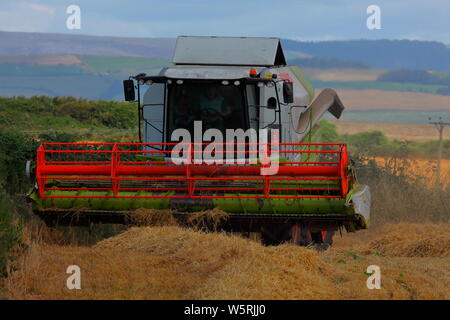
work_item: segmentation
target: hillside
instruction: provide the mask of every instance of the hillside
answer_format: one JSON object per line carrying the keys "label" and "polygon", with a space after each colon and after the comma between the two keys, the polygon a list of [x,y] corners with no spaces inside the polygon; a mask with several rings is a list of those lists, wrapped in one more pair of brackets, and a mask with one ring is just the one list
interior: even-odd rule
{"label": "hillside", "polygon": [[143,72],[150,74],[157,74],[161,68],[170,64],[168,60],[156,58],[111,56],[73,55],[26,55],[24,56],[0,56],[0,96],[9,97],[21,95],[26,96],[40,95],[57,96],[71,96],[92,99],[108,99],[123,100],[122,80],[126,79],[132,74]]}
{"label": "hillside", "polygon": [[[326,41],[310,42],[289,40],[283,39],[282,45],[290,61],[295,64],[295,59],[301,59],[303,65],[315,67],[326,64],[332,67],[366,67],[378,69],[414,69],[450,71],[450,49],[443,43],[428,41],[390,40],[366,40]],[[64,55],[135,56],[171,59],[176,39],[170,38],[132,38],[59,34],[12,32],[0,32],[0,56],[11,55],[37,55],[41,54]],[[315,59],[308,62],[307,57]]]}
{"label": "hillside", "polygon": [[44,54],[59,55],[89,55],[112,56],[133,56],[148,57],[170,59],[175,45],[175,39],[169,38],[132,38],[97,36],[77,35],[67,34],[37,33],[15,32],[6,32],[0,31],[0,55],[40,55]]}
{"label": "hillside", "polygon": [[317,58],[336,59],[347,61],[356,61],[371,68],[378,69],[421,69],[426,70],[431,69],[445,71],[450,71],[450,50],[445,44],[431,41],[403,40],[359,40],[337,41],[303,42],[288,40],[284,40],[283,45],[284,49],[292,51],[299,51]]}
{"label": "hillside", "polygon": [[[447,55],[450,49],[435,42],[370,40],[315,42],[303,42],[283,40],[283,45],[292,64],[298,63],[317,88],[336,88],[347,109],[343,120],[407,123],[425,123],[428,116],[445,118],[450,107],[450,95],[445,96],[450,90],[446,82],[429,82],[429,79],[410,79],[415,83],[405,82],[404,77],[399,80],[387,69],[406,66],[416,69],[424,66],[446,71]],[[123,100],[122,80],[137,73],[157,74],[161,68],[169,65],[176,39],[150,38],[127,38],[56,34],[25,33],[15,32],[0,32],[0,95],[5,97],[42,95],[51,96],[68,96],[91,99]],[[399,54],[403,54],[408,50],[414,51],[404,59],[410,65],[390,65],[382,61],[390,57],[394,64]],[[376,63],[368,64],[364,55],[368,49],[386,52],[372,57]],[[438,79],[448,79],[449,72],[435,71],[432,75]],[[424,74],[424,72],[411,71],[400,73],[410,75]],[[367,113],[355,112],[360,110],[372,110]],[[369,69],[365,66],[378,67],[383,69]],[[415,110],[406,113],[396,110]],[[428,65],[423,61],[427,61],[434,65]],[[391,110],[389,113],[379,110]]]}

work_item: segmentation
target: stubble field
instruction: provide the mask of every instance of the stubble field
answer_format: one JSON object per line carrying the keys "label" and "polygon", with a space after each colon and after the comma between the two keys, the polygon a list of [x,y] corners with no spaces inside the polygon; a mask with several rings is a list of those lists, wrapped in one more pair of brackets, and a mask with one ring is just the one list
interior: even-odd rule
{"label": "stubble field", "polygon": [[[222,233],[202,233],[174,226],[146,227],[133,228],[115,237],[110,238],[91,246],[63,246],[44,242],[34,242],[25,255],[14,263],[14,271],[6,281],[7,298],[16,299],[449,299],[450,275],[450,224],[421,224],[401,223],[387,225],[367,231],[335,237],[335,244],[332,249],[320,253],[308,248],[298,247],[287,244],[275,247],[265,247],[252,240]],[[66,286],[66,268],[73,263],[81,267],[81,290],[68,290]],[[367,277],[367,267],[371,265],[378,265],[381,270],[381,289],[369,290],[366,285]]]}

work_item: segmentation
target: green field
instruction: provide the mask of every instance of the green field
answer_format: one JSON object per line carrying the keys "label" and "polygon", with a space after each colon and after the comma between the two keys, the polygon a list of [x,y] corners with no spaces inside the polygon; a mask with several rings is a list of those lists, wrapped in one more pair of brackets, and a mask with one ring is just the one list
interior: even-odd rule
{"label": "green field", "polygon": [[123,100],[122,80],[126,79],[131,75],[143,72],[149,74],[157,74],[162,68],[170,64],[167,60],[150,58],[130,57],[84,56],[78,56],[81,62],[70,66],[60,65],[39,65],[27,64],[25,59],[22,63],[0,63],[0,95],[5,97],[42,95],[55,96],[70,96],[91,99]]}
{"label": "green field", "polygon": [[53,96],[67,96],[82,97],[92,99],[103,99],[110,98],[122,90],[122,78],[111,76],[105,76],[90,74],[73,74],[62,76],[42,76],[38,78],[29,76],[16,76],[14,77],[0,76],[0,96],[11,96],[20,94],[13,94],[13,92],[21,93],[21,90],[30,91],[34,94]]}
{"label": "green field", "polygon": [[9,77],[34,77],[57,76],[78,75],[88,73],[82,67],[77,65],[71,66],[56,65],[50,66],[33,65],[25,64],[18,64],[0,63],[0,76]]}
{"label": "green field", "polygon": [[95,73],[111,73],[133,71],[149,73],[154,71],[159,68],[167,66],[171,64],[168,60],[151,58],[135,57],[118,57],[96,56],[79,56],[79,57],[88,70]]}

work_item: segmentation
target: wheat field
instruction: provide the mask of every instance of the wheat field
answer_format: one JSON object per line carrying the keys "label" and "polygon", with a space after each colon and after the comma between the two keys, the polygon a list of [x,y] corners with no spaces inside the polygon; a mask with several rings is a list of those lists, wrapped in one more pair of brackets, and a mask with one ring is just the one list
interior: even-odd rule
{"label": "wheat field", "polygon": [[[387,138],[402,141],[412,141],[423,142],[435,140],[438,140],[438,133],[434,125],[424,124],[411,124],[389,123],[364,122],[337,120],[327,120],[335,125],[336,129],[339,134],[353,134],[370,131],[381,131]],[[450,140],[450,130],[444,130],[443,140]]]}
{"label": "wheat field", "polygon": [[[386,91],[378,90],[364,90],[338,89],[337,92],[347,110],[445,110],[450,111],[450,96],[438,95],[426,93],[416,92]],[[318,89],[316,93],[320,93]]]}
{"label": "wheat field", "polygon": [[[415,180],[415,178],[420,177],[424,178],[426,187],[431,187],[435,185],[437,176],[436,168],[437,168],[437,160],[419,159],[399,159],[387,157],[373,157],[373,158],[379,167],[388,167],[395,171],[395,170],[404,174],[411,178],[411,180]],[[440,182],[444,187],[450,183],[450,159],[441,159],[441,163]]]}
{"label": "wheat field", "polygon": [[[235,235],[220,233],[203,233],[175,226],[135,227],[119,235],[102,241],[92,246],[61,246],[42,241],[33,242],[25,254],[11,266],[13,270],[5,283],[8,299],[294,299],[450,299],[450,273],[450,224],[420,224],[402,223],[386,225],[369,231],[337,236],[333,248],[324,252],[286,244],[274,247],[265,247],[255,241]],[[70,290],[66,288],[66,266],[75,264],[81,267],[81,290]],[[366,285],[367,277],[366,270],[369,265],[380,265],[382,277],[381,289],[369,290]]]}

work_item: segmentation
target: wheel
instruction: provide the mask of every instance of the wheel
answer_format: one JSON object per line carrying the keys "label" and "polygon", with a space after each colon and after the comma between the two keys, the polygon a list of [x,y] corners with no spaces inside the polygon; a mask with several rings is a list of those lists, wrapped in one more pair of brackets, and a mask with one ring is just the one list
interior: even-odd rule
{"label": "wheel", "polygon": [[291,225],[282,224],[279,225],[264,226],[261,231],[261,240],[262,244],[268,246],[272,246],[279,245],[285,242],[289,242],[291,237],[290,231]]}
{"label": "wheel", "polygon": [[308,245],[312,248],[313,248],[318,251],[323,251],[328,249],[332,244],[332,238],[334,234],[334,231],[320,231],[318,232],[311,232],[311,236],[312,240],[310,244]]}
{"label": "wheel", "polygon": [[334,231],[317,231],[311,232],[307,225],[299,224],[283,224],[281,225],[273,225],[264,227],[261,232],[261,240],[264,245],[279,245],[283,243],[290,243],[299,246],[305,246],[313,248],[319,251],[327,250],[331,246],[334,233]]}

